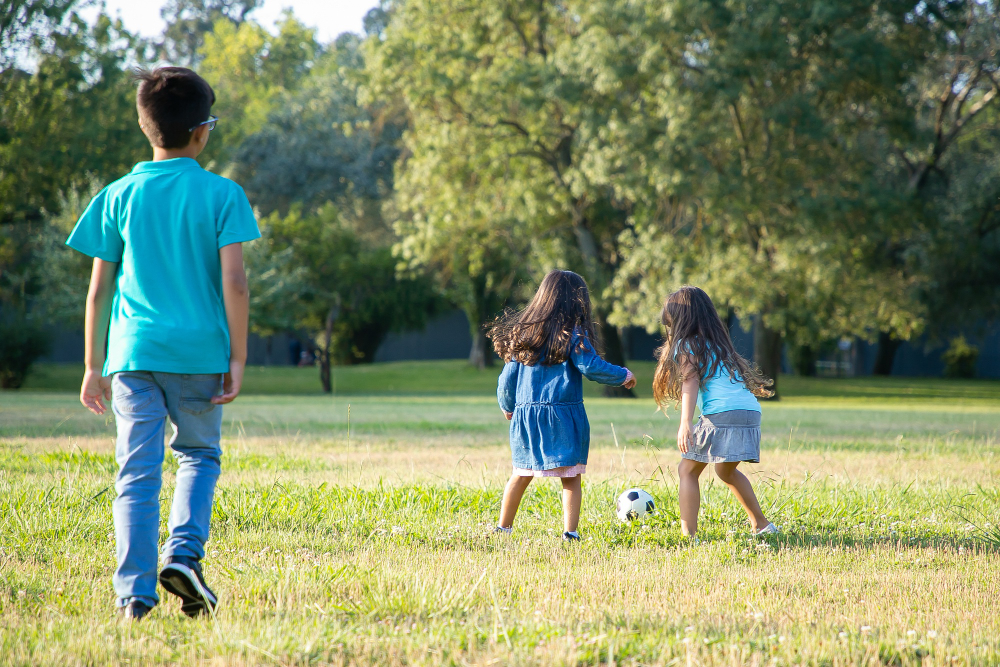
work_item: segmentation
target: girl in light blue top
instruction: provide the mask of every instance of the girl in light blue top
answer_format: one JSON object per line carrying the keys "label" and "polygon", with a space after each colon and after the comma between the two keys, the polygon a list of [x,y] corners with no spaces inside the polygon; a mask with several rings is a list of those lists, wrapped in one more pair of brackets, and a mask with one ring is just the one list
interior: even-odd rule
{"label": "girl in light blue top", "polygon": [[[679,465],[679,500],[682,532],[692,538],[696,533],[700,500],[699,477],[709,462],[714,464],[717,476],[729,486],[748,514],[754,533],[758,535],[778,532],[777,528],[764,517],[750,482],[737,468],[740,462],[760,462],[760,407],[756,396],[767,397],[774,394],[767,388],[774,383],[736,352],[728,332],[708,295],[701,288],[686,286],[671,294],[664,305],[661,320],[666,329],[665,343],[658,351],[659,358],[653,384],[654,396],[661,409],[672,401],[681,405],[681,418],[676,442],[683,457]],[[691,423],[696,405],[702,414],[693,430]]]}
{"label": "girl in light blue top", "polygon": [[493,324],[488,334],[498,355],[506,362],[498,383],[498,403],[510,424],[510,438],[513,472],[505,488],[497,533],[510,533],[523,494],[534,477],[559,477],[563,485],[564,540],[579,540],[577,529],[582,499],[581,476],[586,470],[590,437],[589,423],[583,406],[582,377],[607,385],[633,388],[635,379],[629,370],[603,361],[595,348],[597,342],[588,289],[583,278],[573,272],[555,270],[545,277],[531,302],[524,311],[507,313]]}

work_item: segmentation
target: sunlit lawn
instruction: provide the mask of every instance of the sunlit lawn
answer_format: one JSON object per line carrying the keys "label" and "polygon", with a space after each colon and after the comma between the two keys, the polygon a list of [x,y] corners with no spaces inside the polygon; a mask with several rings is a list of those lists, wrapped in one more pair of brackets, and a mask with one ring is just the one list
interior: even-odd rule
{"label": "sunlit lawn", "polygon": [[[705,477],[701,544],[686,544],[676,524],[674,414],[668,421],[646,397],[635,400],[586,399],[594,436],[579,545],[562,544],[557,483],[532,485],[512,539],[487,541],[510,464],[505,424],[492,397],[497,370],[478,373],[459,362],[426,362],[339,369],[336,396],[320,395],[314,369],[251,369],[246,394],[226,410],[224,465],[205,570],[223,602],[215,620],[188,621],[170,599],[141,624],[125,625],[113,615],[111,505],[114,490],[113,424],[84,412],[73,395],[79,369],[46,365],[22,392],[0,393],[0,664],[588,664],[982,664],[1000,662],[999,462],[1000,382],[781,379],[785,399],[765,406],[763,463],[749,467],[769,516],[785,530],[778,539],[752,542],[741,512],[727,490]],[[640,525],[617,525],[611,507],[617,493],[634,483],[653,493],[660,511]],[[167,458],[163,500],[171,496],[174,465]],[[640,382],[648,386],[651,366],[639,365]]]}

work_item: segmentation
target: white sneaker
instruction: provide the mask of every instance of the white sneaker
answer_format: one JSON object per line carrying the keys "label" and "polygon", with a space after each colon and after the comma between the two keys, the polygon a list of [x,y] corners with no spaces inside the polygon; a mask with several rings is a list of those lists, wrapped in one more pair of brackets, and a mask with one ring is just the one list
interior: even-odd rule
{"label": "white sneaker", "polygon": [[769,523],[767,526],[754,533],[755,536],[762,536],[767,535],[776,534],[780,533],[780,529],[774,523]]}

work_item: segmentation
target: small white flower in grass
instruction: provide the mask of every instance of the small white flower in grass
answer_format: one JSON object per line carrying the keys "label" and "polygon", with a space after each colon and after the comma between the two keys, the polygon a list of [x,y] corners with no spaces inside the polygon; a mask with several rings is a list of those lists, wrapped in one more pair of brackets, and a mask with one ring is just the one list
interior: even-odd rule
{"label": "small white flower in grass", "polygon": [[862,634],[867,634],[871,632],[872,628],[873,627],[868,625],[864,625],[860,627],[860,630]]}
{"label": "small white flower in grass", "polygon": [[17,594],[19,598],[24,598],[26,595],[26,591],[24,590],[18,590]]}
{"label": "small white flower in grass", "polygon": [[841,631],[840,633],[839,631],[839,637],[842,639],[846,639],[848,636],[849,635],[845,632]]}
{"label": "small white flower in grass", "polygon": [[786,639],[786,637],[782,635],[783,636],[779,636],[778,639],[779,643],[784,643]]}
{"label": "small white flower in grass", "polygon": [[691,642],[691,637],[685,637],[682,639],[682,643],[686,645],[689,645]]}
{"label": "small white flower in grass", "polygon": [[764,618],[764,614],[761,612],[757,612],[753,615],[755,620],[761,620]]}
{"label": "small white flower in grass", "polygon": [[684,628],[685,633],[693,633],[695,629],[693,626],[688,626]]}
{"label": "small white flower in grass", "polygon": [[907,632],[907,636],[909,637],[913,637],[917,634],[915,630],[908,630]]}
{"label": "small white flower in grass", "polygon": [[777,639],[777,635],[773,634],[768,636],[768,640],[773,641]]}
{"label": "small white flower in grass", "polygon": [[934,639],[937,637],[938,633],[934,630],[929,630],[926,632],[926,636],[930,639]]}

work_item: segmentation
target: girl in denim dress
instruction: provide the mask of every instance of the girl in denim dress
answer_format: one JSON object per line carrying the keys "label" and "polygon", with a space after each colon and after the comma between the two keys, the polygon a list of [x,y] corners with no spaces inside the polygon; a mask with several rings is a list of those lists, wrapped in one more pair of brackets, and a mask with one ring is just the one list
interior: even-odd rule
{"label": "girl in denim dress", "polygon": [[510,533],[523,494],[534,477],[559,477],[563,485],[564,540],[579,540],[577,531],[582,500],[581,476],[586,470],[590,438],[589,424],[583,404],[582,377],[607,385],[633,388],[636,380],[629,370],[604,361],[595,349],[596,336],[587,284],[574,272],[554,270],[545,277],[530,304],[522,312],[508,312],[493,324],[488,334],[497,353],[506,362],[498,383],[498,403],[510,424],[510,442],[514,471],[505,488],[497,533]]}
{"label": "girl in denim dress", "polygon": [[[681,404],[681,418],[676,442],[683,458],[679,465],[679,503],[682,533],[692,538],[696,535],[700,500],[699,477],[708,464],[714,464],[716,474],[730,489],[745,509],[755,534],[759,535],[779,532],[777,528],[764,517],[750,481],[736,467],[742,462],[760,462],[760,406],[756,398],[774,395],[768,388],[773,382],[736,352],[727,330],[708,295],[701,288],[686,286],[668,296],[660,318],[666,329],[665,343],[658,351],[658,363],[653,383],[654,397],[662,409],[671,401]],[[702,413],[696,426],[691,426],[696,406]]]}

